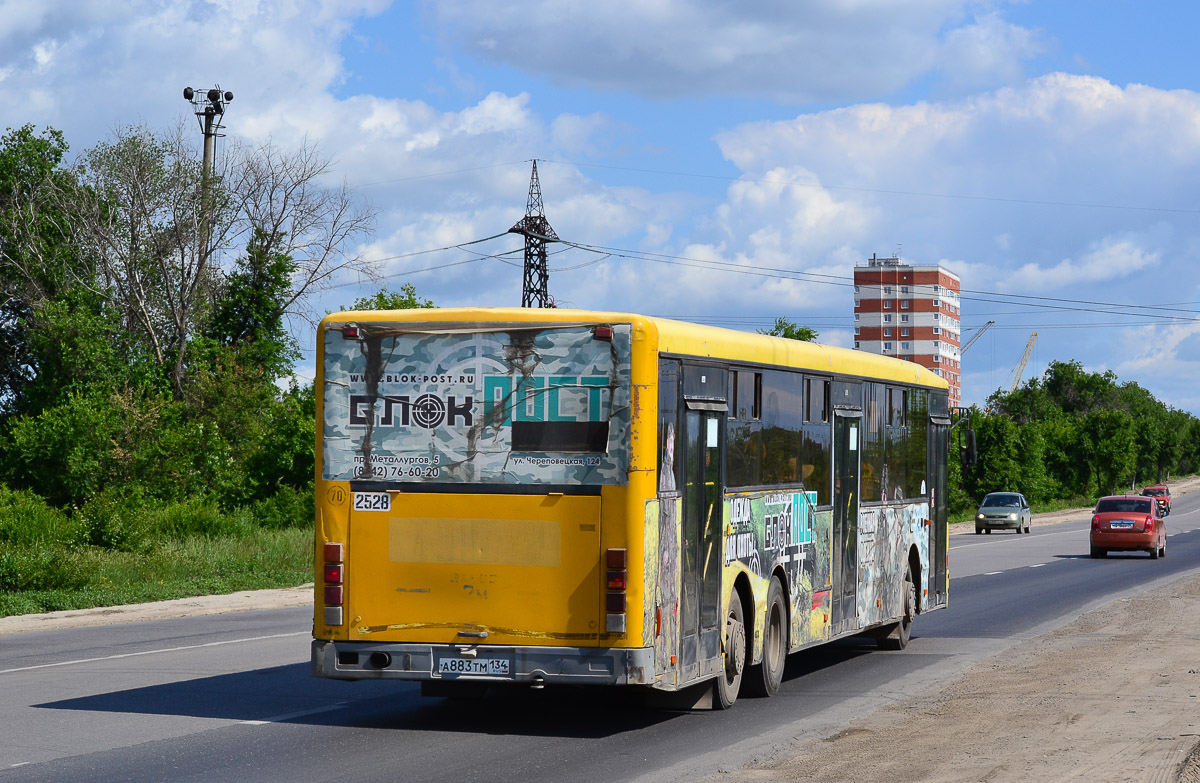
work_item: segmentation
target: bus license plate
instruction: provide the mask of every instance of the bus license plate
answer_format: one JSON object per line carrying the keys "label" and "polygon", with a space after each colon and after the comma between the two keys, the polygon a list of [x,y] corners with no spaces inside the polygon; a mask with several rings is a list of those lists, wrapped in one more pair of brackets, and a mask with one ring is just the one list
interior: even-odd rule
{"label": "bus license plate", "polygon": [[436,672],[442,675],[479,675],[506,676],[511,673],[510,659],[506,658],[486,657],[473,658],[451,657],[442,657],[437,660]]}

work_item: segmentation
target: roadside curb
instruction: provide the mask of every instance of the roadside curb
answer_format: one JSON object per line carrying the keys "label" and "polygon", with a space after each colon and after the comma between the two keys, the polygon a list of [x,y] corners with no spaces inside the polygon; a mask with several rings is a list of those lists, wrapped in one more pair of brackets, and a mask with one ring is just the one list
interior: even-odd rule
{"label": "roadside curb", "polygon": [[72,628],[100,626],[184,617],[311,605],[313,600],[313,583],[292,588],[245,591],[230,594],[201,596],[146,603],[11,616],[0,618],[0,635]]}

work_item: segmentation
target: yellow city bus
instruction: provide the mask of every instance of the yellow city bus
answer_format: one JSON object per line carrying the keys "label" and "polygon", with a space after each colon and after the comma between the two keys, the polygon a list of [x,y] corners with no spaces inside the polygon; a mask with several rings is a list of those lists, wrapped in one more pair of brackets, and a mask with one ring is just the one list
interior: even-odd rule
{"label": "yellow city bus", "polygon": [[659,698],[726,709],[743,690],[769,696],[779,688],[787,653],[850,635],[874,636],[882,648],[904,648],[915,616],[948,605],[946,490],[949,437],[948,385],[938,375],[912,362],[829,346],[633,314],[576,310],[467,308],[345,312],[328,315],[320,324],[317,357],[316,577],[312,673],[320,678],[417,680],[426,695],[468,694],[499,683],[634,685]]}

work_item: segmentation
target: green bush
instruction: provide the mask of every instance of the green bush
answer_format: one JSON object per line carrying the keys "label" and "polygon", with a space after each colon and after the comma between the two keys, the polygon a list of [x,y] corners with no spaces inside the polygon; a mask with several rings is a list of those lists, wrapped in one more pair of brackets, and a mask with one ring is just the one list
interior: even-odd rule
{"label": "green bush", "polygon": [[153,542],[153,531],[140,492],[135,488],[123,492],[113,488],[107,488],[86,502],[76,515],[86,532],[89,544],[106,549],[130,552],[144,551],[151,547]]}
{"label": "green bush", "polygon": [[111,442],[116,432],[116,425],[106,402],[107,395],[74,394],[61,404],[44,410],[35,416],[19,417],[12,421],[11,434],[14,451],[23,458],[15,473],[21,484],[35,491],[54,505],[61,507],[80,502],[103,487],[114,471],[109,455]]}
{"label": "green bush", "polygon": [[18,546],[60,545],[65,546],[78,546],[86,543],[87,535],[82,525],[59,510],[52,507],[34,493],[23,490],[13,491],[0,484],[0,542]]}
{"label": "green bush", "polygon": [[182,502],[170,505],[160,510],[147,512],[147,523],[158,535],[173,538],[184,538],[194,536],[209,538],[248,536],[255,527],[250,511],[243,508],[224,510],[214,502],[200,498],[191,498]]}
{"label": "green bush", "polygon": [[257,525],[266,529],[278,529],[311,527],[315,516],[315,504],[312,488],[297,489],[284,485],[279,487],[273,495],[254,502],[251,507],[251,513]]}
{"label": "green bush", "polygon": [[0,591],[9,592],[37,590],[73,590],[81,588],[89,581],[90,575],[78,560],[71,558],[70,552],[59,547],[36,546],[32,547],[14,547],[5,545],[0,551]]}

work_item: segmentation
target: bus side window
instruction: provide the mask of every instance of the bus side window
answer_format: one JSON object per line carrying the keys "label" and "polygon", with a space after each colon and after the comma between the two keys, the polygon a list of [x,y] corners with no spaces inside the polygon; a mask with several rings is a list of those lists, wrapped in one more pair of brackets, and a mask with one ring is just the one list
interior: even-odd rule
{"label": "bus side window", "polygon": [[668,494],[677,492],[678,486],[677,474],[679,461],[677,457],[680,362],[671,360],[661,360],[659,373],[658,420],[659,457],[658,462],[659,477],[658,490],[660,494]]}

